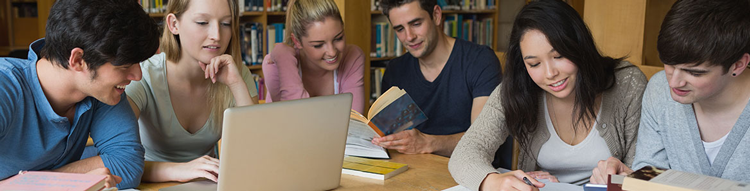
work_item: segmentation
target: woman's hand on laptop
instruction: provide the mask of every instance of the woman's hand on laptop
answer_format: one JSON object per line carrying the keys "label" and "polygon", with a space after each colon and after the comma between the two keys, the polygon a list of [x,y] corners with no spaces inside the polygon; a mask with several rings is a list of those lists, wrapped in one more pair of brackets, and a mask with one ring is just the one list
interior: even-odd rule
{"label": "woman's hand on laptop", "polygon": [[209,180],[216,182],[218,181],[219,161],[218,159],[205,155],[186,163],[179,163],[171,168],[171,176],[175,178],[173,179],[180,182],[185,182],[190,181],[197,178],[205,178]]}

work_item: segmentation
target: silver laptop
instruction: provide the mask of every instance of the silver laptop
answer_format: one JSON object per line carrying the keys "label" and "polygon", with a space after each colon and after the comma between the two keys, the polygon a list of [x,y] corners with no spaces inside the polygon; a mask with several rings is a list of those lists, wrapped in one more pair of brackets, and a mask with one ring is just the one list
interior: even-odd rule
{"label": "silver laptop", "polygon": [[[339,186],[347,134],[352,97],[350,93],[294,100],[226,109],[224,115],[218,186],[218,191],[253,190],[287,190],[294,191],[335,189]],[[211,184],[199,181],[167,188],[160,190],[211,190]]]}

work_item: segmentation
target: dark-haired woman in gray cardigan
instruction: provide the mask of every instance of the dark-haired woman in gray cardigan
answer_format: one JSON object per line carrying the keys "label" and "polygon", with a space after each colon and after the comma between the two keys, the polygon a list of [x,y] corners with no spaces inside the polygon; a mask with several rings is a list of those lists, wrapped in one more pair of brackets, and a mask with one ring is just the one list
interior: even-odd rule
{"label": "dark-haired woman in gray cardigan", "polygon": [[[511,34],[510,44],[506,58],[506,65],[503,82],[493,92],[481,113],[458,144],[449,163],[449,170],[458,183],[473,190],[532,190],[531,186],[524,183],[523,178],[529,178],[536,188],[544,186],[533,178],[576,184],[586,183],[599,160],[615,157],[629,165],[633,160],[638,125],[640,120],[641,97],[645,89],[646,77],[638,68],[623,60],[601,56],[584,22],[573,8],[560,0],[542,0],[532,2],[525,6],[517,16]],[[501,174],[491,165],[495,152],[510,134],[519,141],[521,150],[519,157],[518,171]]]}

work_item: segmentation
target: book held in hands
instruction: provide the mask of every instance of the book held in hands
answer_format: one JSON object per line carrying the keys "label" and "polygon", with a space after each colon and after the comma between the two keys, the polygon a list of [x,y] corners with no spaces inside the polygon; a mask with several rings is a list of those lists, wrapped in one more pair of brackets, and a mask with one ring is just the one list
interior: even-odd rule
{"label": "book held in hands", "polygon": [[399,132],[404,130],[413,128],[427,120],[426,116],[409,95],[403,89],[393,86],[381,95],[371,106],[366,117],[362,115],[356,116],[352,115],[352,117],[372,127],[380,136],[384,136]]}
{"label": "book held in hands", "polygon": [[405,91],[394,86],[387,91],[375,101],[368,112],[368,116],[366,117],[354,110],[351,110],[349,128],[346,146],[345,155],[352,156],[357,156],[369,158],[390,158],[385,149],[371,142],[374,137],[380,137],[399,132],[404,130],[413,128],[427,120],[426,116],[422,111]]}

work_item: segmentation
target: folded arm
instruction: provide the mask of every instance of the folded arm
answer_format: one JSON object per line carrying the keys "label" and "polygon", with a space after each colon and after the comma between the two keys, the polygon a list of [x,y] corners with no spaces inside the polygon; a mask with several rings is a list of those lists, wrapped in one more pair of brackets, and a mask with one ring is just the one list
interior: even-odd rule
{"label": "folded arm", "polygon": [[94,142],[95,146],[99,152],[98,160],[95,158],[89,160],[79,161],[88,165],[95,165],[101,164],[109,169],[112,174],[123,178],[121,183],[116,186],[122,189],[135,187],[140,184],[144,163],[144,150],[140,142],[139,131],[137,122],[128,102],[125,95],[122,95],[121,102],[114,106],[108,106],[102,103],[97,103],[93,111],[96,112],[91,127],[90,135]]}

